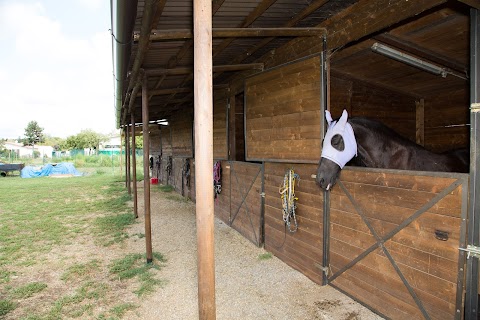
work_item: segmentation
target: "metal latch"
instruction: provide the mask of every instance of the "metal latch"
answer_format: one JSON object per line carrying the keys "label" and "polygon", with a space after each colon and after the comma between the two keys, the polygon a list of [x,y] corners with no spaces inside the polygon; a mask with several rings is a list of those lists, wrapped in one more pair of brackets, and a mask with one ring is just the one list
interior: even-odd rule
{"label": "metal latch", "polygon": [[468,259],[472,256],[478,258],[480,258],[480,247],[475,246],[471,245],[467,245],[467,248],[460,248],[458,249],[467,252],[467,259]]}

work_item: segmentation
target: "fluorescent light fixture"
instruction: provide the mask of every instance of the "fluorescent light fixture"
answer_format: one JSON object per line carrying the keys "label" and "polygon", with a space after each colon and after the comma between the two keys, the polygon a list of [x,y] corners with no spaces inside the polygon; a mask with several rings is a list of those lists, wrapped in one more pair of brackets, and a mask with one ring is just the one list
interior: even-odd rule
{"label": "fluorescent light fixture", "polygon": [[383,55],[390,58],[409,65],[418,68],[436,75],[441,75],[442,77],[446,77],[448,73],[447,69],[433,64],[412,56],[392,48],[379,43],[374,43],[370,49],[375,52]]}

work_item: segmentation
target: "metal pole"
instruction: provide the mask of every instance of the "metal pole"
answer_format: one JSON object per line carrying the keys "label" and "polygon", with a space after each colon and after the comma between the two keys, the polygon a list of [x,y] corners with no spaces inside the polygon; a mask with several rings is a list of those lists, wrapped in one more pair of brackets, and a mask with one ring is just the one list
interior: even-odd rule
{"label": "metal pole", "polygon": [[[330,237],[330,191],[323,191],[323,249],[322,247],[323,255],[323,259],[322,264],[323,268],[322,279],[322,284],[327,286],[328,282],[329,259]],[[321,111],[320,115],[322,132],[321,130],[321,140],[323,141],[326,132],[325,119],[325,110],[327,110],[328,104],[328,96],[327,98],[328,90],[327,85],[328,81],[327,62],[327,47],[326,38],[324,35],[323,40],[323,50],[321,54],[321,79],[322,79],[320,91],[321,95]]]}
{"label": "metal pole", "polygon": [[213,180],[213,107],[212,64],[212,0],[194,0],[194,20],[194,116],[195,138],[195,167],[196,211],[198,267],[198,303],[200,320],[216,320],[215,289],[214,240],[214,197],[212,184]]}
{"label": "metal pole", "polygon": [[146,251],[147,263],[151,263],[152,261],[151,227],[150,206],[150,188],[149,165],[149,112],[148,97],[147,78],[144,74],[142,84],[142,112],[143,134],[143,147],[144,153],[143,157],[144,171],[144,205],[145,227]]}
{"label": "metal pole", "polygon": [[[468,244],[477,247],[480,245],[480,232],[479,228],[480,218],[480,175],[477,171],[480,166],[480,138],[479,134],[480,128],[480,90],[478,87],[480,83],[480,23],[479,10],[471,9],[470,48],[470,101],[471,105],[470,110],[470,163],[469,210],[468,233]],[[466,281],[467,285],[465,307],[466,319],[477,319],[478,307],[478,288],[479,262],[477,257],[470,256],[467,261]]]}
{"label": "metal pole", "polygon": [[133,190],[133,194],[134,214],[135,218],[138,218],[138,213],[137,194],[137,190],[136,169],[136,147],[135,142],[136,144],[135,127],[135,119],[134,112],[132,109],[131,116],[131,125],[132,147],[132,170]]}
{"label": "metal pole", "polygon": [[130,164],[130,145],[129,128],[127,124],[125,127],[125,133],[126,141],[125,146],[126,166],[126,179],[128,194],[131,194],[131,183]]}

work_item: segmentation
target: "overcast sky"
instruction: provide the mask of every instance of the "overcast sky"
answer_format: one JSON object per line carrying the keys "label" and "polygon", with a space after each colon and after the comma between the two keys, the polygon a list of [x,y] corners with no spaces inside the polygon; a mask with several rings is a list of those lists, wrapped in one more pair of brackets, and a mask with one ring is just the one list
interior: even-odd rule
{"label": "overcast sky", "polygon": [[109,133],[115,130],[115,117],[113,95],[112,60],[109,0],[0,0],[0,138],[16,138],[23,136],[28,122],[35,120],[44,129],[44,133],[62,138],[79,133],[82,129],[91,129],[100,133]]}

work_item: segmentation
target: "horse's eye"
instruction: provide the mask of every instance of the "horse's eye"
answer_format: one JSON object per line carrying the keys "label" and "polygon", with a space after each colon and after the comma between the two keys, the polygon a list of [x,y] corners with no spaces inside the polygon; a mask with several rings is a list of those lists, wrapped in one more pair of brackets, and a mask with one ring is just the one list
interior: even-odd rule
{"label": "horse's eye", "polygon": [[339,151],[343,151],[345,148],[345,146],[344,141],[342,136],[338,134],[336,134],[332,137],[331,141],[331,145],[336,149]]}

